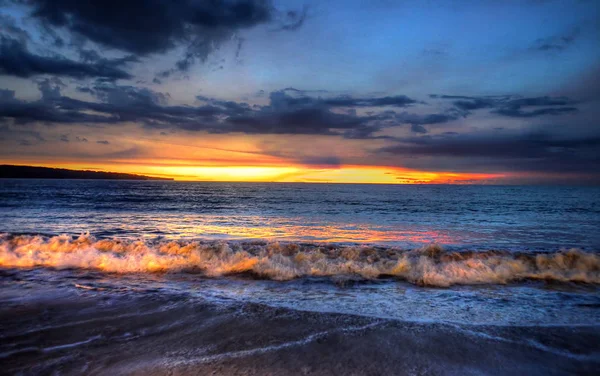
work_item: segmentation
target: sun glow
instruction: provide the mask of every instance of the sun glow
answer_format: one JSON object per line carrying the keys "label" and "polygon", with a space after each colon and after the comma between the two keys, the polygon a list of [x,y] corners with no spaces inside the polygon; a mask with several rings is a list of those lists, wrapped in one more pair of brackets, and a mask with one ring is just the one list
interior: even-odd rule
{"label": "sun glow", "polygon": [[[150,176],[171,178],[175,180],[188,181],[256,182],[292,182],[315,183],[353,183],[376,184],[453,184],[486,183],[505,176],[501,174],[489,174],[442,172],[421,171],[395,167],[377,166],[337,166],[318,168],[300,165],[280,166],[198,166],[187,164],[182,161],[175,162],[168,160],[153,160],[146,163],[125,162],[101,163],[80,163],[65,162],[35,163],[39,166],[83,170],[91,170],[137,174]],[[0,163],[10,163],[9,161]]]}
{"label": "sun glow", "polygon": [[159,170],[161,175],[173,177],[178,180],[196,180],[211,181],[260,182],[279,181],[290,175],[296,174],[301,170],[295,167],[279,167],[273,166],[269,167],[255,166],[207,166],[203,167],[185,166],[177,166],[175,167],[168,166],[164,167],[155,167]]}

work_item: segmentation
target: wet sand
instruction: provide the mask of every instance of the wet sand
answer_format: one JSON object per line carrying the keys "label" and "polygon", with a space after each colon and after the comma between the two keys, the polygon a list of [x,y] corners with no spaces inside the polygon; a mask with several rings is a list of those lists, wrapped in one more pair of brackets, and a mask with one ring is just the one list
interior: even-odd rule
{"label": "wet sand", "polygon": [[472,375],[548,375],[597,374],[600,369],[600,328],[596,326],[556,327],[505,327],[405,322],[348,315],[297,311],[254,304],[217,304],[179,295],[90,290],[81,285],[66,288],[21,286],[13,283],[0,286],[0,374],[129,375],[370,375],[435,375],[439,374]]}

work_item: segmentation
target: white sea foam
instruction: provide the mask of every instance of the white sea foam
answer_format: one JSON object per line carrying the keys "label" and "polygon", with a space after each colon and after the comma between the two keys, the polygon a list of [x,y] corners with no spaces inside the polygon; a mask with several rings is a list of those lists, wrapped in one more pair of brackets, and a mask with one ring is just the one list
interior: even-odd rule
{"label": "white sea foam", "polygon": [[169,241],[137,241],[114,239],[98,239],[88,234],[75,238],[65,235],[51,237],[2,234],[0,238],[0,267],[25,268],[37,267],[93,269],[116,273],[176,272],[197,272],[210,277],[241,273],[249,273],[262,278],[285,280],[313,276],[338,278],[352,276],[368,279],[391,276],[420,285],[447,286],[458,284],[502,284],[525,279],[538,279],[571,282],[600,283],[600,255],[573,249],[550,253],[515,253],[500,251],[470,252],[446,252],[438,245],[432,245],[416,250],[387,249],[362,246],[311,245],[291,243],[250,242],[246,243],[223,242]]}

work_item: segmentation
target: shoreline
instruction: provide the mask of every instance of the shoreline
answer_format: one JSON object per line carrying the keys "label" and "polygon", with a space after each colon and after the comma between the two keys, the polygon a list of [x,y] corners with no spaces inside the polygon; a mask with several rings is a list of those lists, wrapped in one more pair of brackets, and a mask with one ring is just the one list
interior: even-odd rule
{"label": "shoreline", "polygon": [[411,322],[335,313],[322,313],[270,307],[261,304],[237,302],[218,304],[178,294],[121,293],[42,285],[33,289],[7,282],[2,290],[0,312],[1,361],[5,365],[2,372],[32,374],[46,373],[107,375],[112,374],[154,375],[171,374],[183,375],[194,374],[270,375],[285,374],[311,375],[406,374],[593,374],[600,366],[600,326],[524,327]]}

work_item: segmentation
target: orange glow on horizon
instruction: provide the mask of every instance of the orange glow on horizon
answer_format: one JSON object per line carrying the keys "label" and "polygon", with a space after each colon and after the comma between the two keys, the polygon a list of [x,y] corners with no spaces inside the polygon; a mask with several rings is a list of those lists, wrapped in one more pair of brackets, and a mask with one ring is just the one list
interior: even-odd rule
{"label": "orange glow on horizon", "polygon": [[375,166],[340,166],[320,168],[300,165],[276,166],[198,166],[186,164],[183,160],[178,162],[156,160],[146,164],[138,164],[133,161],[108,163],[64,162],[60,161],[44,163],[34,163],[28,164],[22,162],[0,161],[1,164],[33,165],[43,167],[63,168],[78,170],[89,170],[124,173],[171,178],[181,181],[259,182],[293,182],[316,183],[353,183],[376,184],[449,184],[484,183],[490,180],[505,177],[501,174],[439,172],[421,171],[395,167]]}

